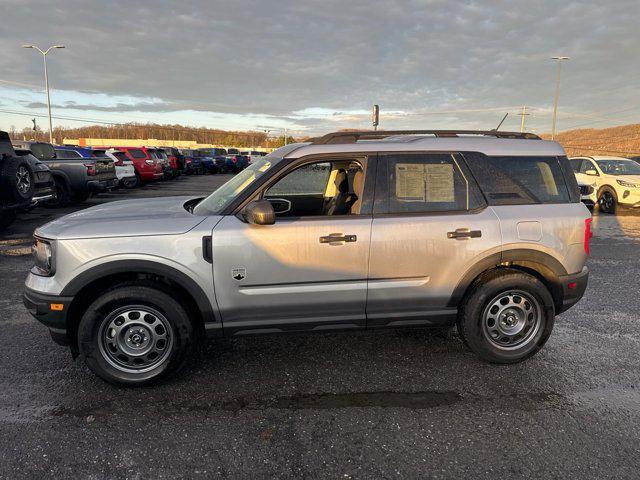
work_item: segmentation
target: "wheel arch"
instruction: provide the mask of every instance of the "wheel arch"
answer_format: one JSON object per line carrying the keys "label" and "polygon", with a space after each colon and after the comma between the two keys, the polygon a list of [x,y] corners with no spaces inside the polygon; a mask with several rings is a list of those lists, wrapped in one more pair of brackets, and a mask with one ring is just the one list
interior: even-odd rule
{"label": "wheel arch", "polygon": [[467,270],[456,286],[453,293],[448,306],[455,307],[459,305],[468,294],[474,284],[484,275],[490,272],[499,273],[503,270],[505,274],[509,271],[517,270],[532,275],[542,282],[548,289],[554,301],[555,312],[562,311],[563,293],[560,277],[568,274],[566,270],[559,260],[544,252],[530,249],[512,249],[491,255],[480,260]]}
{"label": "wheel arch", "polygon": [[203,335],[214,335],[222,330],[222,324],[206,294],[196,282],[184,273],[172,267],[166,265],[144,260],[120,260],[90,268],[76,277],[64,287],[60,295],[74,298],[68,309],[67,326],[67,336],[74,346],[76,340],[77,328],[83,313],[90,304],[103,292],[119,284],[134,282],[138,282],[153,286],[180,300],[193,323],[197,333]]}

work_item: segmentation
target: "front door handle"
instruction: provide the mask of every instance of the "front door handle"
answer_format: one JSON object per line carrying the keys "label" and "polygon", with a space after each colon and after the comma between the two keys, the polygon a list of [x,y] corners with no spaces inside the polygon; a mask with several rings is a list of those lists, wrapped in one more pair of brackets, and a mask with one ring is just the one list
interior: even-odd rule
{"label": "front door handle", "polygon": [[320,243],[327,243],[331,245],[339,245],[350,242],[357,242],[357,235],[347,235],[340,233],[333,233],[326,236],[319,237]]}
{"label": "front door handle", "polygon": [[479,238],[482,236],[482,232],[479,230],[472,230],[468,228],[459,228],[452,232],[447,232],[447,238],[452,239],[457,239],[459,240],[471,238]]}

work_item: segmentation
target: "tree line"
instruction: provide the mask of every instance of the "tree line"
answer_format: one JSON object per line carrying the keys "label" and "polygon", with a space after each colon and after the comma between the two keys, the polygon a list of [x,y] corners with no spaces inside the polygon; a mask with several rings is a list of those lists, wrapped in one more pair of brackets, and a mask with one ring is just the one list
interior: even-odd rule
{"label": "tree line", "polygon": [[[149,123],[129,123],[131,124],[105,125],[91,125],[80,127],[54,127],[53,132],[54,142],[61,145],[64,138],[70,139],[87,138],[140,139],[149,139],[185,141],[194,141],[201,144],[209,144],[242,147],[259,147],[274,148],[284,145],[284,136],[268,137],[267,132],[253,131],[228,131],[203,127],[196,128],[179,125],[168,125]],[[37,126],[35,130],[29,127],[20,130],[13,126],[9,130],[10,137],[17,140],[27,139],[47,142],[49,138],[48,131]],[[288,136],[287,143],[292,143],[297,141],[294,137]]]}

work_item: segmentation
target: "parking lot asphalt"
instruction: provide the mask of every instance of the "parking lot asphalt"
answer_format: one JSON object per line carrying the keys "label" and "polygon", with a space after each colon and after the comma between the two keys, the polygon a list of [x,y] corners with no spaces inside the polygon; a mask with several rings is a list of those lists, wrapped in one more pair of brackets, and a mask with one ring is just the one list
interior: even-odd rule
{"label": "parking lot asphalt", "polygon": [[[483,363],[465,349],[455,333],[447,337],[422,330],[362,332],[221,339],[206,344],[179,375],[163,385],[139,389],[114,388],[95,377],[63,348],[53,344],[45,328],[33,320],[21,304],[22,283],[30,266],[30,236],[36,226],[74,209],[56,210],[38,208],[22,217],[0,240],[0,478],[210,478],[217,475],[227,477],[440,478],[639,478],[640,467],[640,216],[595,216],[588,291],[580,304],[557,318],[555,329],[546,347],[534,358],[514,366],[499,366]],[[111,200],[165,195],[206,194],[229,177],[223,176],[185,177],[131,191],[119,191],[91,199],[76,209]]]}

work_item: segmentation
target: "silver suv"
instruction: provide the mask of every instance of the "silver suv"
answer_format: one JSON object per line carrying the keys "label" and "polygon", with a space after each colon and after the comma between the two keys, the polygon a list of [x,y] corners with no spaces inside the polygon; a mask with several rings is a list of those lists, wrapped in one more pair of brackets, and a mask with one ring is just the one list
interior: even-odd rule
{"label": "silver suv", "polygon": [[83,357],[96,375],[116,384],[137,385],[154,381],[178,369],[195,343],[205,337],[267,333],[347,330],[392,327],[457,327],[462,339],[480,358],[497,363],[514,363],[534,355],[550,337],[555,316],[579,301],[586,289],[591,215],[581,201],[574,174],[561,146],[533,135],[501,132],[437,131],[365,132],[336,132],[309,142],[289,145],[257,160],[206,198],[177,197],[113,202],[68,215],[36,229],[34,249],[35,264],[26,281],[24,303],[32,314],[49,328],[54,339]]}

